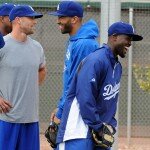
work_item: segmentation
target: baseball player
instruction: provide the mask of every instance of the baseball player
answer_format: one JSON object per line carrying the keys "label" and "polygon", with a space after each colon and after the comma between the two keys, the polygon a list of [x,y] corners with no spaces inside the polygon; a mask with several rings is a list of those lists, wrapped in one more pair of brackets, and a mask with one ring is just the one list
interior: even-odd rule
{"label": "baseball player", "polygon": [[117,107],[118,96],[120,87],[120,81],[122,73],[122,67],[118,59],[118,56],[124,58],[128,50],[131,45],[131,41],[139,41],[143,39],[143,37],[134,33],[134,29],[130,24],[123,22],[116,22],[109,27],[108,32],[108,40],[107,44],[105,44],[98,50],[92,53],[85,58],[79,66],[75,76],[71,83],[65,103],[57,137],[57,150],[110,150],[113,143],[113,135],[116,130],[117,120],[115,119],[115,115]]}
{"label": "baseball player", "polygon": [[[66,52],[64,61],[63,82],[63,88],[62,95],[59,101],[58,106],[56,111],[51,114],[51,120],[57,123],[60,123],[60,121],[62,114],[64,103],[66,99],[66,94],[67,96],[69,86],[76,71],[77,67],[83,58],[84,58],[89,54],[99,48],[99,44],[96,40],[99,34],[98,26],[94,20],[90,20],[84,24],[82,24],[83,12],[83,8],[78,2],[70,1],[62,1],[57,7],[57,11],[55,12],[51,12],[50,15],[58,16],[57,23],[58,24],[62,34],[69,34],[69,39],[67,43],[68,43],[66,47]],[[56,114],[56,116],[55,117],[55,112]]]}
{"label": "baseball player", "polygon": [[[46,72],[45,65],[45,58],[42,46],[41,47],[40,43],[27,36],[33,34],[35,30],[35,26],[37,22],[36,18],[41,18],[43,15],[34,11],[32,7],[28,5],[18,5],[14,7],[10,13],[9,18],[12,23],[12,32],[4,37],[5,45],[0,51],[0,107],[1,111],[0,116],[0,150],[40,150],[39,137],[39,122],[38,112],[39,98],[39,83],[42,83],[45,77]],[[7,103],[2,102],[5,100]]]}
{"label": "baseball player", "polygon": [[4,36],[8,34],[12,31],[12,25],[9,19],[9,17],[10,11],[16,6],[13,4],[7,3],[3,3],[5,4],[0,5],[0,31],[2,34]]}

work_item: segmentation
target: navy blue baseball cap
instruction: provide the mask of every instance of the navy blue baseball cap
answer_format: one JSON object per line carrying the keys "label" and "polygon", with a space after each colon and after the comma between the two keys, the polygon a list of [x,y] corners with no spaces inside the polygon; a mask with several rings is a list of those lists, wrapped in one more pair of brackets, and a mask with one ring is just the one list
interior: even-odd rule
{"label": "navy blue baseball cap", "polygon": [[143,37],[137,34],[136,35],[133,27],[133,26],[127,23],[123,22],[117,22],[113,24],[109,27],[108,32],[108,36],[115,35],[115,34],[118,35],[122,34],[130,36],[132,39],[132,41],[140,41],[144,38]]}
{"label": "navy blue baseball cap", "polygon": [[3,37],[3,36],[0,32],[0,48],[2,48],[5,44]]}
{"label": "navy blue baseball cap", "polygon": [[79,17],[83,17],[83,9],[82,5],[74,1],[63,1],[59,3],[57,7],[57,11],[53,12],[50,12],[49,15],[60,16],[72,17],[76,16]]}
{"label": "navy blue baseball cap", "polygon": [[10,21],[12,21],[17,17],[28,17],[41,18],[43,15],[40,13],[35,12],[33,8],[29,5],[16,5],[12,10],[10,13],[9,17]]}
{"label": "navy blue baseball cap", "polygon": [[0,16],[9,16],[10,12],[15,6],[14,4],[9,3],[5,3],[1,5],[0,6]]}

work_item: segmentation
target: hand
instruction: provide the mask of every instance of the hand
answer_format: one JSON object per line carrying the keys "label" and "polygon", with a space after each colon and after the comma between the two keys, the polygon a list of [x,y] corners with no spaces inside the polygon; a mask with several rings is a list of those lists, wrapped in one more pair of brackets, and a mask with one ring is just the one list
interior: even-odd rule
{"label": "hand", "polygon": [[12,107],[12,106],[9,101],[6,100],[1,97],[0,98],[0,113],[5,113],[9,112]]}
{"label": "hand", "polygon": [[54,122],[58,125],[59,125],[61,120],[59,119],[55,116],[54,118]]}
{"label": "hand", "polygon": [[45,136],[47,140],[50,144],[52,148],[56,148],[57,146],[56,141],[58,130],[58,125],[56,123],[52,122],[51,122],[49,126],[45,132]]}
{"label": "hand", "polygon": [[92,132],[94,143],[96,146],[106,149],[112,147],[112,146],[114,142],[114,134],[113,127],[105,123],[104,122],[99,132],[97,132],[93,130],[92,131]]}
{"label": "hand", "polygon": [[57,108],[52,111],[50,120],[53,122],[57,123],[55,124],[60,124],[60,118],[59,120],[56,116],[56,114],[58,110],[58,108]]}

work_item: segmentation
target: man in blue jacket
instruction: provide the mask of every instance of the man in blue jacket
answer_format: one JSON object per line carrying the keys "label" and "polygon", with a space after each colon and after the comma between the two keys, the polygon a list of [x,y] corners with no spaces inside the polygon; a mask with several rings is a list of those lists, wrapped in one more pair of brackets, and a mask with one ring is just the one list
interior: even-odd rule
{"label": "man in blue jacket", "polygon": [[78,66],[82,59],[86,57],[89,54],[99,48],[99,45],[95,38],[97,38],[99,34],[98,26],[94,20],[90,20],[84,24],[82,25],[83,10],[82,6],[78,3],[73,1],[62,1],[57,7],[57,11],[55,12],[51,12],[50,15],[58,16],[58,20],[57,22],[62,33],[63,34],[69,34],[70,38],[69,36],[68,44],[66,48],[66,52],[64,60],[63,82],[63,88],[62,95],[59,101],[57,110],[51,114],[51,120],[57,123],[60,123],[60,121],[62,114],[64,103],[66,99],[66,95],[67,95],[70,84]]}
{"label": "man in blue jacket", "polygon": [[92,138],[92,131],[96,133],[101,137],[102,129],[103,125],[109,125],[112,129],[114,134],[117,123],[115,117],[117,106],[118,97],[122,72],[122,66],[118,60],[118,56],[124,58],[128,50],[131,45],[131,41],[139,41],[144,38],[134,33],[134,29],[130,24],[122,22],[116,22],[109,27],[108,34],[108,43],[103,45],[100,49],[92,53],[85,58],[80,64],[77,71],[75,76],[72,81],[67,95],[67,99],[65,102],[64,108],[61,121],[59,128],[57,139],[57,150],[110,150],[110,148],[103,148],[99,146],[95,146],[94,142]]}

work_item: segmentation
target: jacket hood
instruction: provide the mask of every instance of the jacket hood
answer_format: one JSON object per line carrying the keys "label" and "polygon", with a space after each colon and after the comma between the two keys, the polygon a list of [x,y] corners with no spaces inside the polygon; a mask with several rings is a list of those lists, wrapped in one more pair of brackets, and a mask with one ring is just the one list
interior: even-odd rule
{"label": "jacket hood", "polygon": [[71,36],[70,39],[72,41],[79,39],[90,39],[97,38],[99,35],[99,29],[97,23],[93,20],[92,19],[86,22],[86,23],[82,25],[75,35]]}

